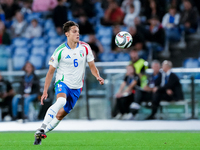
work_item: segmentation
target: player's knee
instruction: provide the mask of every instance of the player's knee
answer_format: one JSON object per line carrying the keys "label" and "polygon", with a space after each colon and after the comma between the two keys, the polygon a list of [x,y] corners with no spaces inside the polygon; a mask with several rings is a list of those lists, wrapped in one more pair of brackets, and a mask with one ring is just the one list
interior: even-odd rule
{"label": "player's knee", "polygon": [[62,120],[64,118],[63,115],[58,115],[57,113],[56,117],[58,120]]}
{"label": "player's knee", "polygon": [[61,120],[67,115],[59,113],[56,115],[56,118],[59,120]]}

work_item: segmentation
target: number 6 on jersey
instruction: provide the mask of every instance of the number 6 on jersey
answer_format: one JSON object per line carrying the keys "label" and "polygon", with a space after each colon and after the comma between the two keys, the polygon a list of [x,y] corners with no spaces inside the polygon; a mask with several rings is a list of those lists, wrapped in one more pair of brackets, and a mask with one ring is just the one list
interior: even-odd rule
{"label": "number 6 on jersey", "polygon": [[78,66],[78,62],[77,61],[78,59],[74,59],[74,67],[77,67]]}

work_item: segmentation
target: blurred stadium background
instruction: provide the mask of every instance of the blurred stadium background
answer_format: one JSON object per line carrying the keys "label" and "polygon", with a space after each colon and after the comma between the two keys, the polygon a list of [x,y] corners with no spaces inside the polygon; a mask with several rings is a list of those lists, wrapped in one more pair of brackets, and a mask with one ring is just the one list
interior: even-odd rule
{"label": "blurred stadium background", "polygon": [[[155,37],[155,41],[149,41],[148,35],[146,38],[143,28],[148,31],[151,24],[149,20],[156,15],[159,25],[162,26],[163,17],[167,13],[169,8],[174,7],[181,16],[185,9],[184,0],[103,0],[71,0],[67,1],[63,0],[7,0],[0,0],[0,19],[1,17],[0,25],[0,74],[7,80],[11,82],[15,92],[18,93],[20,77],[24,74],[23,67],[27,61],[31,62],[36,69],[35,73],[40,77],[40,91],[42,92],[45,78],[48,68],[48,62],[56,47],[66,40],[60,28],[64,21],[71,20],[77,22],[80,26],[80,40],[90,43],[94,46],[94,50],[96,65],[105,81],[105,86],[100,86],[90,72],[87,66],[86,79],[81,96],[72,113],[64,119],[111,119],[111,110],[113,106],[114,99],[114,95],[117,91],[125,73],[125,68],[131,59],[129,55],[129,49],[125,50],[116,48],[113,43],[113,38],[116,34],[116,28],[130,32],[131,28],[134,30],[134,40],[141,39],[134,42],[133,48],[137,51],[140,57],[144,59],[150,64],[153,59],[157,59],[161,61],[167,59],[172,61],[173,65],[173,71],[177,74],[180,79],[184,93],[185,102],[181,104],[171,104],[166,106],[163,103],[163,110],[159,114],[159,119],[176,120],[192,119],[199,118],[200,80],[200,55],[199,51],[200,43],[200,19],[198,15],[189,26],[187,30],[182,29],[181,25],[185,25],[186,21],[181,22],[176,25],[178,32],[176,32],[180,37],[175,40],[167,39],[168,30],[163,28],[165,32],[161,36],[164,40],[164,45],[160,44],[159,50],[152,50],[147,43],[157,41],[160,37]],[[31,122],[42,120],[46,109],[41,107],[39,101],[35,101],[30,105],[29,120]],[[145,107],[140,110],[137,120],[143,120],[151,111]],[[48,107],[55,101],[53,90],[53,80],[49,92],[51,97],[45,102]],[[199,14],[200,8],[199,0],[191,0],[192,7],[193,11]],[[111,20],[105,17],[107,13],[115,4],[118,11],[112,16]],[[134,4],[134,14],[127,23],[124,19],[129,14],[128,10]],[[31,33],[31,26],[34,19],[40,27],[33,31],[39,34]],[[6,112],[8,108],[0,107],[1,113]],[[0,121],[9,121],[10,119],[6,117]],[[115,19],[118,14],[122,16],[121,19]],[[147,69],[146,72],[150,73],[152,69]],[[4,36],[6,31],[6,41]]]}

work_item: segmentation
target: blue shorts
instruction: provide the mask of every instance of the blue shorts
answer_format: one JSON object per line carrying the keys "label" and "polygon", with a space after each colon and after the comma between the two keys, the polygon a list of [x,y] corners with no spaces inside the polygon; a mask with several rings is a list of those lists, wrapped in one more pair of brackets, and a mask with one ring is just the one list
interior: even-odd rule
{"label": "blue shorts", "polygon": [[70,112],[74,107],[81,93],[81,89],[70,89],[65,83],[61,82],[60,82],[56,84],[55,85],[55,93],[56,95],[60,93],[65,93],[67,98],[67,102],[64,107],[63,107],[66,112],[66,113],[70,113]]}

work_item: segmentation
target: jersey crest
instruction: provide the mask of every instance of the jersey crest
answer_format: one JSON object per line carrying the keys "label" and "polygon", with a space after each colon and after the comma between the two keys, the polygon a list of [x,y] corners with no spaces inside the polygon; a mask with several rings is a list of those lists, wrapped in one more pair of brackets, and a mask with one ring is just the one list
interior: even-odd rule
{"label": "jersey crest", "polygon": [[85,51],[81,50],[78,52],[80,53],[80,57],[84,57],[84,52]]}

